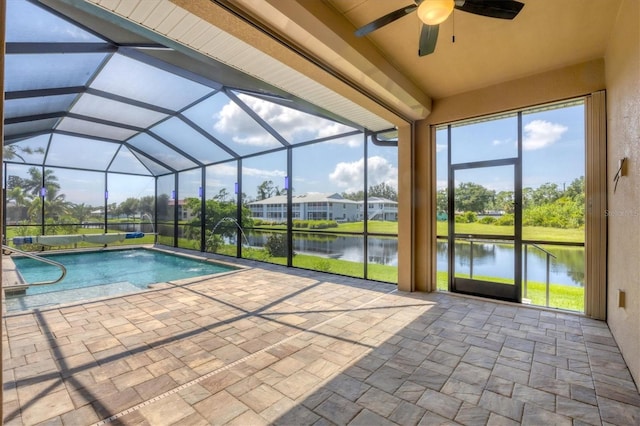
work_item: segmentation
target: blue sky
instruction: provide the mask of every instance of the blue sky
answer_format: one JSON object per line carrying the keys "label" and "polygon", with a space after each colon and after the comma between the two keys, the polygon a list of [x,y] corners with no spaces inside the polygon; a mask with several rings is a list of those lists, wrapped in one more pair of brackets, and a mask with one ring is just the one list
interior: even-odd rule
{"label": "blue sky", "polygon": [[[9,90],[27,90],[86,85],[95,90],[107,92],[136,102],[123,102],[87,92],[67,98],[49,96],[42,100],[12,101],[8,104],[16,114],[32,109],[38,113],[44,104],[54,112],[70,109],[75,114],[109,122],[118,122],[150,130],[139,134],[133,129],[70,117],[62,118],[56,130],[66,130],[65,134],[56,134],[48,146],[49,134],[17,142],[16,148],[42,148],[42,152],[26,160],[40,165],[46,155],[46,165],[53,168],[68,202],[101,206],[104,202],[104,173],[72,171],[54,167],[71,167],[141,173],[146,171],[128,149],[113,141],[125,141],[135,149],[147,152],[170,167],[180,169],[195,167],[195,163],[155,139],[155,134],[202,163],[223,161],[233,157],[187,123],[191,121],[212,137],[224,143],[242,157],[283,146],[234,100],[242,102],[292,145],[313,140],[343,135],[354,130],[350,127],[236,90],[214,93],[215,84],[210,87],[145,63],[136,56],[100,54],[90,58],[86,54],[71,53],[63,55],[50,55],[43,59],[43,66],[33,68],[29,55],[14,55],[7,58]],[[357,134],[331,140],[316,146],[306,146],[294,149],[293,191],[297,194],[312,192],[356,192],[364,189],[365,175],[364,136]],[[8,30],[12,42],[86,42],[100,39],[27,2],[10,1],[8,5]],[[242,160],[243,192],[255,198],[257,186],[267,179],[282,189],[287,171],[286,151]],[[369,143],[368,186],[384,183],[397,188],[397,149],[381,148]],[[154,193],[153,179],[109,174],[109,203],[119,203],[130,197],[140,198]],[[233,195],[237,174],[236,162],[208,167],[207,196],[211,197],[224,188]],[[179,198],[197,196],[200,188],[200,171],[180,174]],[[10,166],[8,172],[26,178],[28,167]],[[159,165],[146,163],[154,173],[161,174],[169,170]],[[104,142],[69,134],[85,134],[112,139]],[[161,106],[168,111],[146,110],[140,102]],[[162,191],[173,191],[171,179],[162,179]],[[180,112],[186,119],[170,115],[171,111]],[[100,73],[87,80],[101,64]]]}
{"label": "blue sky", "polygon": [[[523,114],[523,187],[536,188],[545,183],[555,183],[561,188],[584,174],[585,151],[584,106],[580,104],[567,107],[527,112]],[[513,116],[452,128],[452,160],[459,163],[512,157],[516,156],[517,130],[517,118]],[[456,177],[456,185],[473,176],[476,182],[488,188],[499,191],[512,189],[513,167],[476,169],[472,174],[459,172]],[[438,189],[446,188],[447,174],[447,136],[446,129],[439,129],[437,133],[437,175]]]}
{"label": "blue sky", "polygon": [[[581,105],[523,113],[523,185],[534,189],[545,182],[555,183],[561,188],[584,174],[584,109]],[[354,192],[362,189],[364,184],[364,136],[359,134],[293,149],[293,194],[313,192]],[[461,162],[516,156],[517,120],[515,116],[453,127],[454,159]],[[252,105],[291,140],[296,141],[348,131],[347,127],[260,100]],[[250,197],[256,197],[256,188],[265,180],[272,180],[274,185],[283,188],[286,174],[286,151],[243,159],[243,192]],[[68,201],[102,206],[104,199],[102,173],[80,172],[55,169]],[[205,128],[216,126],[217,135],[234,134],[235,144],[262,145],[255,126],[247,126],[248,131],[244,134],[232,116],[241,109],[230,104],[231,100],[227,99],[216,112],[210,112]],[[368,142],[369,186],[383,182],[397,189],[398,174],[397,149],[378,147]],[[110,174],[109,191],[109,203],[119,203],[130,197],[138,198],[154,194],[153,180],[149,178]],[[510,191],[513,187],[513,169],[508,167],[473,170],[473,174],[460,172],[456,184],[472,179],[490,189]],[[213,197],[223,188],[233,195],[237,174],[235,162],[210,166],[207,170],[207,198]],[[440,129],[437,133],[437,176],[439,189],[446,187],[446,131]],[[180,198],[197,196],[200,185],[200,171],[181,173]],[[60,152],[59,158],[69,160],[69,153]],[[219,123],[235,123],[228,129]],[[18,174],[27,175],[25,166]]]}

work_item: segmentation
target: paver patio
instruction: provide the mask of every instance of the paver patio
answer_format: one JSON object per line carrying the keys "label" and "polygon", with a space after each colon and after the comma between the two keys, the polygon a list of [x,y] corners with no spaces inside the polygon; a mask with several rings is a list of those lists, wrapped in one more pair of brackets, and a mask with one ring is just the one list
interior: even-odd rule
{"label": "paver patio", "polygon": [[6,425],[58,424],[195,425],[220,424],[245,425],[277,424],[294,425],[316,424],[384,425],[393,424],[505,424],[628,425],[640,423],[640,396],[606,323],[580,316],[446,294],[400,293],[393,285],[239,260],[247,269],[212,279],[181,282],[137,294],[4,316],[4,421]]}

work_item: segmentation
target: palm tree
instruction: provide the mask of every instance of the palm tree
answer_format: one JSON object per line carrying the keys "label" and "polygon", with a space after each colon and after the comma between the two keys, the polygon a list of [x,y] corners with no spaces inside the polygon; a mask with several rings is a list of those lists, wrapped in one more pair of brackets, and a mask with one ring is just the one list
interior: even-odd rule
{"label": "palm tree", "polygon": [[65,200],[66,196],[64,194],[58,193],[58,189],[48,187],[47,192],[45,198],[45,213],[46,217],[55,219],[59,219],[63,216],[69,214],[71,203]]}
{"label": "palm tree", "polygon": [[27,147],[20,147],[16,145],[8,145],[3,147],[3,156],[4,160],[13,160],[17,158],[21,160],[24,164],[26,161],[25,159],[19,152],[26,154],[40,153],[44,153],[44,149],[41,147],[34,149]]}
{"label": "palm tree", "polygon": [[77,218],[78,223],[82,223],[86,221],[86,219],[91,215],[92,207],[83,203],[78,204],[74,204],[70,206],[70,213],[76,220]]}
{"label": "palm tree", "polygon": [[30,197],[28,197],[24,190],[20,187],[15,186],[7,190],[6,195],[6,200],[13,200],[15,206],[7,207],[7,212],[8,220],[13,222],[17,222],[21,220],[26,219],[26,207],[31,201]]}
{"label": "palm tree", "polygon": [[[41,172],[41,168],[35,167],[30,167],[28,171],[30,177],[24,181],[25,191],[29,192],[34,197],[39,197],[41,189],[43,185],[43,177]],[[60,185],[58,182],[58,178],[54,175],[54,171],[51,169],[45,169],[44,174],[44,186],[48,192],[56,192],[60,190]]]}
{"label": "palm tree", "polygon": [[42,205],[43,199],[44,201],[45,213],[46,217],[56,220],[65,215],[69,214],[71,203],[65,200],[65,194],[58,194],[58,189],[49,187],[47,192],[44,198],[40,196],[36,196],[32,201],[28,209],[28,214],[32,221],[41,222]]}

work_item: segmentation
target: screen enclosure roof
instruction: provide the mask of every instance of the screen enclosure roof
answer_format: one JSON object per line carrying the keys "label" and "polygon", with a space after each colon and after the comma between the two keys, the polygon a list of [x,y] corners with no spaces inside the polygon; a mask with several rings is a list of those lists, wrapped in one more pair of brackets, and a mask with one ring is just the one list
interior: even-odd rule
{"label": "screen enclosure roof", "polygon": [[61,3],[64,14],[55,8],[56,1],[49,0],[46,5],[31,0],[8,0],[7,5],[4,124],[4,162],[141,175],[158,176],[251,156],[300,144],[358,133],[365,129],[229,66],[185,48],[181,51],[166,47],[114,23]]}

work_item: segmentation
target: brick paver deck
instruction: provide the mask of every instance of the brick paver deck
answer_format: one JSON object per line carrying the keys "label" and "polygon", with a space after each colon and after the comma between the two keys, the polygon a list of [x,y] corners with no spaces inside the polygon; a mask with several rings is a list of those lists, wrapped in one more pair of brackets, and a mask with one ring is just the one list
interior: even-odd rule
{"label": "brick paver deck", "polygon": [[393,285],[241,261],[249,269],[185,285],[181,282],[137,294],[4,316],[4,421],[6,425],[60,424],[193,425],[223,424],[240,425],[281,424],[285,425],[498,424],[625,425],[640,424],[640,396],[606,323],[579,316],[444,294],[399,293]]}

